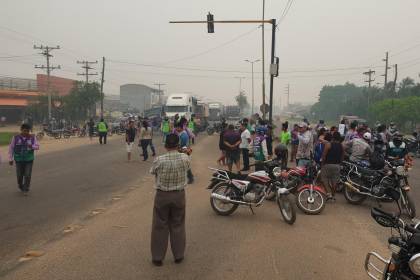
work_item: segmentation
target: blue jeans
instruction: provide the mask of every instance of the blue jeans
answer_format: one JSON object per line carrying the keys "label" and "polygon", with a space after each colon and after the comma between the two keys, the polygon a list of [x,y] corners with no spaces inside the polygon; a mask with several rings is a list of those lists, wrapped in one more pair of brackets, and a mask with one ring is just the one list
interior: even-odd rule
{"label": "blue jeans", "polygon": [[297,159],[297,166],[300,167],[307,167],[311,162],[310,160],[306,159]]}

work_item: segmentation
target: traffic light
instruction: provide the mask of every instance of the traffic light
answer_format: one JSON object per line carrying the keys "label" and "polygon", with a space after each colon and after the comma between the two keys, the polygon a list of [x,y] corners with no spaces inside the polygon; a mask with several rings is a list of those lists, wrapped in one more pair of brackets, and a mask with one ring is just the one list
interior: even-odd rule
{"label": "traffic light", "polygon": [[208,33],[214,33],[214,16],[210,13],[208,13],[207,18],[208,29]]}

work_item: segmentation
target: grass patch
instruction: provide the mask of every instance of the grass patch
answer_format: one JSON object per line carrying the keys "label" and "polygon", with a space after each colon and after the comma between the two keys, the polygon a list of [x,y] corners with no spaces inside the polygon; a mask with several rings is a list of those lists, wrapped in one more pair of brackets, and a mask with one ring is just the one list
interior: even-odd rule
{"label": "grass patch", "polygon": [[0,146],[7,145],[9,145],[12,138],[16,133],[12,132],[0,132]]}

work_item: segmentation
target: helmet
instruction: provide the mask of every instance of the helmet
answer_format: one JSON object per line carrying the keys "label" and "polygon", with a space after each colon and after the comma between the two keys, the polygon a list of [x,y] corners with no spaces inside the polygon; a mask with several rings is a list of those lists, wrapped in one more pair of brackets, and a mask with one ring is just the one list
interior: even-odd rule
{"label": "helmet", "polygon": [[372,137],[371,133],[367,132],[363,134],[363,138],[367,141],[369,141],[373,138]]}

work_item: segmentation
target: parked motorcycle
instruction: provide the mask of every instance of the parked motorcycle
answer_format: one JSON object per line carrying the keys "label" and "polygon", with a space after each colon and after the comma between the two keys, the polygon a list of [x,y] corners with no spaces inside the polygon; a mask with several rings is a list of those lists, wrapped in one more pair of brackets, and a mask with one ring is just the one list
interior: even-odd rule
{"label": "parked motorcycle", "polygon": [[412,218],[416,217],[416,210],[415,205],[411,197],[409,196],[410,186],[408,182],[408,167],[404,165],[404,160],[399,160],[395,161],[386,161],[386,168],[382,170],[373,170],[359,166],[358,164],[350,162],[343,162],[344,173],[347,173],[344,192],[344,196],[350,204],[361,204],[369,197],[370,197],[380,200],[386,200],[390,201],[392,199],[384,192],[389,188],[393,188],[400,193],[401,204],[408,216]]}
{"label": "parked motorcycle", "polygon": [[[375,252],[371,252],[367,254],[365,262],[365,269],[369,277],[376,280],[409,280],[420,279],[420,223],[414,224],[408,224],[398,216],[383,211],[377,208],[373,208],[370,213],[377,223],[384,227],[392,228],[397,230],[399,236],[393,236],[388,239],[389,247],[392,252],[391,258],[387,259]],[[401,212],[399,202],[401,193],[393,188],[389,188],[385,190],[386,195],[396,201]],[[384,267],[379,267],[379,264]]]}
{"label": "parked motorcycle", "polygon": [[260,207],[269,195],[274,191],[277,203],[283,218],[288,224],[293,224],[296,219],[296,213],[289,195],[289,191],[281,186],[277,180],[273,179],[274,173],[278,174],[282,173],[280,168],[274,168],[271,174],[265,171],[257,171],[247,175],[235,174],[226,170],[209,168],[215,172],[212,179],[216,179],[210,183],[217,182],[212,191],[210,198],[210,203],[214,211],[218,214],[224,216],[231,215],[240,205],[249,207],[253,213],[252,207]]}
{"label": "parked motorcycle", "polygon": [[318,184],[320,172],[320,167],[314,161],[310,161],[312,162],[305,168],[301,167],[301,171],[297,170],[297,173],[302,177],[303,183],[298,187],[296,195],[298,200],[296,201],[298,208],[302,210],[305,214],[314,215],[320,214],[324,209],[326,204],[327,196],[326,192],[322,185]]}

